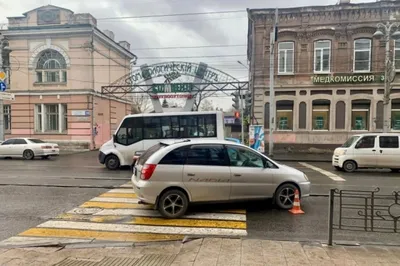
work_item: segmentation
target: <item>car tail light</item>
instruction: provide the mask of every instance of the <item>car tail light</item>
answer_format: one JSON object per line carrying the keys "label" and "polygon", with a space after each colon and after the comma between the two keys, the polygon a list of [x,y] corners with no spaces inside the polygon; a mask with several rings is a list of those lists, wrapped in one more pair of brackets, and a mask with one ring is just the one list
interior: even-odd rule
{"label": "car tail light", "polygon": [[155,164],[145,164],[142,169],[141,174],[141,179],[146,180],[150,179],[153,173],[156,168],[157,165]]}
{"label": "car tail light", "polygon": [[56,145],[55,144],[54,149],[58,149],[59,147],[60,146]]}
{"label": "car tail light", "polygon": [[42,149],[51,149],[53,147],[49,146],[41,146]]}

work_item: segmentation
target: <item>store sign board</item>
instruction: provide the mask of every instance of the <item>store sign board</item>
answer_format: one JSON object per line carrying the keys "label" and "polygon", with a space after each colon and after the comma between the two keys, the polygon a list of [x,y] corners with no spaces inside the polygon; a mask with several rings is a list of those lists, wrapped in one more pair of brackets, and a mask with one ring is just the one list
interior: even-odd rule
{"label": "store sign board", "polygon": [[357,74],[355,75],[334,75],[330,76],[322,75],[316,75],[311,77],[312,82],[315,84],[356,84],[371,83],[384,82],[384,75],[362,74]]}

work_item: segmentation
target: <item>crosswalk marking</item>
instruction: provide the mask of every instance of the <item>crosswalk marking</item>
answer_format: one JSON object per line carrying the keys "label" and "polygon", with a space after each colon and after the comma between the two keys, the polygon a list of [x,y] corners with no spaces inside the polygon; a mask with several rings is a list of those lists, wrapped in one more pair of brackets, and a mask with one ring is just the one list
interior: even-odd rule
{"label": "crosswalk marking", "polygon": [[134,225],[122,224],[100,223],[81,222],[69,221],[48,221],[36,226],[39,228],[47,228],[70,229],[84,230],[101,231],[120,232],[143,233],[166,234],[200,235],[230,235],[243,236],[247,235],[246,231],[241,229],[219,228],[186,227],[172,226],[152,226]]}
{"label": "crosswalk marking", "polygon": [[173,240],[181,240],[186,236],[236,236],[241,237],[247,235],[246,210],[242,209],[230,209],[214,210],[210,212],[195,211],[190,208],[186,215],[178,219],[166,219],[151,205],[138,204],[139,201],[129,182],[119,188],[111,190],[91,199],[80,206],[62,214],[50,220],[10,238],[0,242],[0,246],[9,244],[14,245],[42,243],[70,243],[103,240],[139,242]]}
{"label": "crosswalk marking", "polygon": [[128,193],[124,192],[126,193],[105,193],[100,195],[99,197],[103,197],[120,198],[137,198],[137,195],[132,193]]}
{"label": "crosswalk marking", "polygon": [[94,202],[105,202],[122,203],[133,203],[138,204],[139,200],[135,198],[121,198],[103,197],[96,197],[92,199],[89,201]]}
{"label": "crosswalk marking", "polygon": [[346,181],[345,179],[328,171],[325,170],[314,166],[303,162],[300,162],[298,163],[306,167],[321,173],[322,174],[326,176],[335,181],[337,181],[341,182]]}
{"label": "crosswalk marking", "polygon": [[32,228],[20,234],[20,236],[36,236],[47,237],[70,238],[81,238],[94,240],[95,239],[103,240],[124,241],[145,242],[152,241],[175,240],[182,240],[184,237],[184,235],[158,234],[139,233],[125,232],[121,232],[113,231],[115,232],[103,231],[94,231],[84,230],[70,229],[48,228]]}
{"label": "crosswalk marking", "polygon": [[112,215],[108,216],[104,216],[72,214],[62,214],[56,218],[59,219],[73,221],[97,222],[102,223],[115,223],[126,224],[149,225],[171,226],[204,227],[229,228],[242,229],[246,229],[246,222],[240,221],[209,220],[203,219],[204,220],[188,219],[170,219],[158,218],[142,217],[120,216]]}

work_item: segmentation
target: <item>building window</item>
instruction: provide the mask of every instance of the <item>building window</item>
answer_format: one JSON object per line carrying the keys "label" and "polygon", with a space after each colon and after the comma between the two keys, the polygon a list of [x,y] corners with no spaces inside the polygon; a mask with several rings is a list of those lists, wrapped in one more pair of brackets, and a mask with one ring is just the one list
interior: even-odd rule
{"label": "building window", "polygon": [[281,74],[293,74],[294,72],[294,43],[292,42],[282,42],[278,44],[278,54],[279,58],[278,63],[278,73]]}
{"label": "building window", "polygon": [[396,40],[395,42],[394,59],[395,68],[396,70],[400,70],[400,40]]}
{"label": "building window", "polygon": [[54,83],[67,82],[67,67],[65,59],[59,52],[51,49],[47,49],[41,53],[37,63],[36,70],[36,82],[41,83]]}
{"label": "building window", "polygon": [[293,101],[287,100],[280,100],[282,101],[277,101],[276,106],[276,121],[277,125],[276,126],[277,130],[283,130],[281,131],[288,130],[293,130]]}
{"label": "building window", "polygon": [[67,116],[67,104],[39,104],[35,106],[35,131],[45,133],[43,132],[59,133],[64,133],[67,129],[67,125],[68,121]]}
{"label": "building window", "polygon": [[330,72],[330,67],[331,47],[331,41],[327,40],[322,40],[324,41],[318,41],[314,43],[314,72]]}
{"label": "building window", "polygon": [[313,130],[329,130],[330,116],[330,101],[328,100],[314,100],[312,103],[312,120]]}
{"label": "building window", "polygon": [[391,113],[391,128],[394,130],[400,130],[400,99],[394,99],[392,100]]}
{"label": "building window", "polygon": [[11,129],[11,105],[3,105],[4,122],[4,130],[6,131],[10,131]]}
{"label": "building window", "polygon": [[368,100],[353,100],[352,103],[352,130],[369,130],[370,110],[370,101]]}
{"label": "building window", "polygon": [[371,40],[369,39],[358,39],[354,41],[354,72],[369,72],[371,69]]}

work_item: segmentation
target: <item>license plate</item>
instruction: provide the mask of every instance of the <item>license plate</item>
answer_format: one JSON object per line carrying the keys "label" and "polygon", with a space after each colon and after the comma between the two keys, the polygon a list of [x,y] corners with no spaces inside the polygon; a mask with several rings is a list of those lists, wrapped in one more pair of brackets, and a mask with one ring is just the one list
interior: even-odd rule
{"label": "license plate", "polygon": [[52,152],[55,152],[55,150],[52,150]]}

